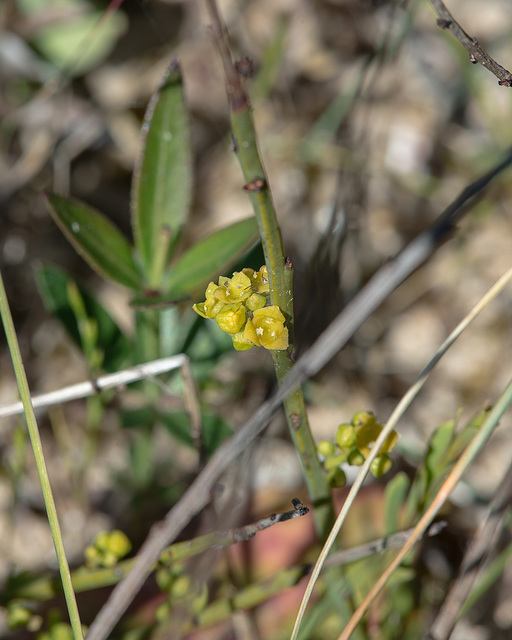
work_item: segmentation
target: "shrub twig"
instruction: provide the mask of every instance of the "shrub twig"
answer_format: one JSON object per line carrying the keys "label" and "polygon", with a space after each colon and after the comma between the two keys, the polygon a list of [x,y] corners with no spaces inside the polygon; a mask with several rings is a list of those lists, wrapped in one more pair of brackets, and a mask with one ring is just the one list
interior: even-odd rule
{"label": "shrub twig", "polygon": [[470,62],[475,64],[479,63],[487,69],[497,77],[499,86],[512,87],[512,74],[493,59],[480,45],[477,39],[470,36],[459,24],[447,8],[442,0],[429,0],[439,17],[437,21],[438,26],[444,29],[448,29],[469,53]]}
{"label": "shrub twig", "polygon": [[[241,168],[245,182],[244,188],[250,199],[260,232],[269,280],[271,305],[277,305],[285,316],[290,330],[291,343],[287,351],[271,350],[277,380],[279,384],[293,366],[291,355],[293,347],[293,313],[292,264],[284,255],[281,234],[270,189],[257,144],[257,138],[250,105],[243,83],[243,67],[251,67],[247,59],[237,65],[233,61],[226,31],[215,0],[206,0],[212,21],[213,42],[219,53],[224,71],[231,123],[233,147]],[[334,521],[334,515],[328,482],[320,464],[309,425],[302,389],[297,385],[283,400],[287,420],[292,440],[300,458],[310,498],[315,508],[314,515],[319,537],[324,541]]]}

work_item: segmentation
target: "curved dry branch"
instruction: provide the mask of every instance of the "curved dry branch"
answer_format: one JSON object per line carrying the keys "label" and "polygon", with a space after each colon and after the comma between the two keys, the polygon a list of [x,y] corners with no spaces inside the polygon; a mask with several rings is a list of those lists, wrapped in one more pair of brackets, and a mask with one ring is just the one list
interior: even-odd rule
{"label": "curved dry branch", "polygon": [[441,0],[429,0],[439,17],[437,21],[438,26],[444,29],[448,29],[464,47],[468,51],[470,61],[474,64],[479,63],[487,69],[497,77],[499,86],[512,87],[512,74],[493,59],[480,45],[477,39],[470,36],[458,23]]}

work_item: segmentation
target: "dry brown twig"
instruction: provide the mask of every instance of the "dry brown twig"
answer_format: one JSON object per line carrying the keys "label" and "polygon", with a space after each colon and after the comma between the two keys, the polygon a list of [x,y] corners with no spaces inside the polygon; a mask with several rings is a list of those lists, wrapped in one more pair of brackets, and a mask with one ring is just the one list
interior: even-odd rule
{"label": "dry brown twig", "polygon": [[477,39],[470,36],[466,32],[459,24],[452,15],[441,0],[429,0],[439,17],[437,21],[438,26],[444,29],[448,29],[469,53],[470,61],[474,64],[479,63],[487,69],[497,77],[499,86],[512,87],[512,74],[493,59],[479,44]]}

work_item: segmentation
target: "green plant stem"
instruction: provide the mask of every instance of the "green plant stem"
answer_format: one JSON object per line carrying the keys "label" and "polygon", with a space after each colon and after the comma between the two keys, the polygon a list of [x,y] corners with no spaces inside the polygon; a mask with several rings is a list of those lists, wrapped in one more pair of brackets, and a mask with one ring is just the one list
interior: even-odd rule
{"label": "green plant stem", "polygon": [[[268,182],[257,146],[257,139],[250,107],[240,76],[233,64],[227,42],[219,32],[216,42],[219,49],[225,71],[234,149],[246,183],[244,188],[248,193],[259,227],[268,272],[271,304],[277,305],[285,315],[291,339],[293,343],[293,297],[291,264],[285,259],[280,231]],[[309,426],[302,390],[298,387],[283,402],[292,439],[300,457],[310,497],[315,507],[314,512],[317,531],[321,539],[326,539],[334,520],[330,489],[318,459],[315,445]],[[292,367],[291,352],[294,344],[290,344],[288,351],[272,351],[278,385]],[[214,14],[220,26],[218,15]]]}
{"label": "green plant stem", "polygon": [[2,276],[0,272],[0,310],[10,352],[27,423],[30,438],[33,450],[50,527],[56,552],[62,584],[75,640],[79,640],[83,638],[78,608],[71,580],[71,576],[68,564],[47,468],[46,465],[40,436],[33,408],[26,374],[23,364],[15,329],[6,294]]}

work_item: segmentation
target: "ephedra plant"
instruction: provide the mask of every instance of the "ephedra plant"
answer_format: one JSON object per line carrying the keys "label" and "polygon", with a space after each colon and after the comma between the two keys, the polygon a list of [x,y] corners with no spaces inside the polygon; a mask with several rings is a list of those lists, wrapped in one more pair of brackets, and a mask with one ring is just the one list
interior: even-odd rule
{"label": "ephedra plant", "polygon": [[[296,361],[294,321],[294,264],[286,257],[268,175],[263,165],[248,87],[251,65],[247,59],[237,62],[214,2],[207,2],[214,48],[222,64],[230,121],[230,143],[241,169],[240,183],[254,214],[188,245],[184,240],[193,206],[193,156],[185,87],[179,62],[173,59],[147,109],[142,129],[142,143],[131,191],[132,244],[104,214],[78,200],[49,191],[45,194],[50,213],[73,247],[101,277],[129,291],[134,333],[129,337],[97,297],[61,269],[47,264],[36,270],[37,285],[48,309],[55,314],[78,346],[93,378],[86,391],[70,388],[59,397],[34,399],[34,404],[55,403],[135,381],[136,407],[121,404],[118,415],[121,426],[136,433],[129,447],[133,485],[151,490],[156,425],[162,425],[171,439],[195,453],[197,466],[166,497],[174,504],[163,521],[146,529],[148,537],[134,557],[128,533],[117,528],[99,533],[85,549],[79,567],[69,570],[30,396],[5,291],[0,291],[2,312],[59,561],[62,583],[46,575],[12,573],[0,593],[12,628],[27,628],[43,638],[81,637],[84,629],[75,595],[117,585],[98,616],[88,621],[87,638],[184,635],[222,622],[261,605],[306,577],[309,587],[294,628],[290,614],[287,630],[277,630],[275,637],[342,638],[420,638],[427,623],[428,594],[409,595],[422,581],[409,550],[427,530],[434,536],[445,524],[428,528],[463,473],[485,443],[512,400],[510,384],[493,409],[487,406],[466,421],[455,417],[437,427],[413,471],[390,474],[399,431],[397,422],[438,360],[467,324],[463,323],[444,344],[387,422],[362,406],[354,415],[341,415],[330,437],[314,441],[301,385],[321,369],[400,283],[419,267],[450,234],[468,202],[512,162],[511,154],[463,191],[434,224],[372,277],[310,349]],[[282,404],[290,437],[301,464],[306,493],[290,500],[292,507],[233,526],[215,527],[175,541],[191,519],[209,505],[222,473],[253,442]],[[261,350],[271,358],[278,389],[238,428],[207,404],[208,390],[217,364],[233,348],[237,352]],[[268,577],[239,572],[230,564],[201,572],[191,560],[248,541],[270,527],[296,526],[308,517],[314,524],[316,539],[309,538],[307,561],[293,563]],[[339,531],[368,471],[384,482],[382,539],[349,551],[336,548]],[[88,405],[91,428],[75,480],[84,481],[102,444],[97,432],[112,397],[105,391]],[[64,588],[71,626],[59,615],[41,613],[38,603],[54,600]],[[337,519],[333,489],[346,486],[348,470],[361,469]],[[149,576],[154,577],[145,615],[132,608],[132,601]],[[507,285],[510,271],[468,317],[469,322]],[[179,393],[184,397],[180,408],[165,406],[166,397]],[[382,597],[368,619],[359,624],[374,597]],[[442,26],[456,32],[453,16],[441,15]],[[434,628],[445,629],[455,622],[447,613]],[[312,606],[301,627],[302,617],[317,579]],[[386,590],[387,564],[395,571]],[[122,626],[112,631],[126,609],[130,608]],[[391,549],[404,548],[391,564]],[[150,378],[163,374],[160,387]],[[319,556],[319,544],[327,544]]]}

